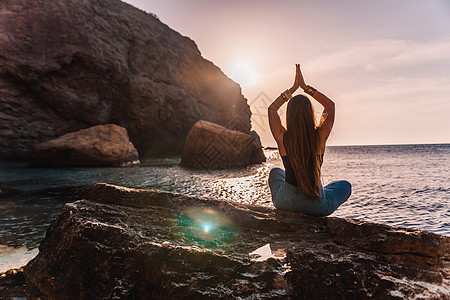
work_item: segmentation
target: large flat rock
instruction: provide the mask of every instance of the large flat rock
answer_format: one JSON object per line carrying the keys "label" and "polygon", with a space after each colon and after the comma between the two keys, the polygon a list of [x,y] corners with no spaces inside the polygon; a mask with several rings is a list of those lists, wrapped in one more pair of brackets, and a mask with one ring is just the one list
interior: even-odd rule
{"label": "large flat rock", "polygon": [[39,250],[39,255],[24,268],[29,299],[98,299],[109,298],[156,299],[246,299],[404,299],[423,298],[448,299],[450,294],[449,238],[424,231],[394,227],[348,219],[312,217],[282,212],[271,209],[212,199],[204,199],[154,190],[137,190],[97,183],[86,199],[67,204],[48,230]]}

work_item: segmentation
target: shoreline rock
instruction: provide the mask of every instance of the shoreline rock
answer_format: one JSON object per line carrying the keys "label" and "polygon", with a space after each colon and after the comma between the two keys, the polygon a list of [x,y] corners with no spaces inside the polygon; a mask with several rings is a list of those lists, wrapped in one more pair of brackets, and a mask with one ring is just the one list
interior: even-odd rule
{"label": "shoreline rock", "polygon": [[57,219],[51,224],[35,258],[24,268],[29,299],[46,298],[78,299],[81,295],[88,298],[147,298],[156,299],[179,298],[204,299],[208,298],[221,299],[255,297],[262,299],[398,299],[419,298],[448,299],[450,295],[450,238],[419,230],[395,227],[367,222],[329,217],[321,218],[289,213],[267,208],[219,200],[194,197],[155,190],[140,190],[97,183],[85,199],[66,205]]}
{"label": "shoreline rock", "polygon": [[139,165],[139,156],[137,150],[130,141],[126,129],[122,127],[112,124],[105,125],[99,125],[74,132],[68,133],[55,139],[36,145],[31,155],[29,162],[29,166],[36,167],[40,166],[49,167],[119,167]]}
{"label": "shoreline rock", "polygon": [[10,299],[25,298],[26,294],[26,285],[25,278],[23,272],[23,267],[21,268],[11,269],[5,272],[0,273],[0,296],[3,299]]}
{"label": "shoreline rock", "polygon": [[207,170],[212,169],[225,169],[230,168],[245,167],[251,164],[263,163],[266,159],[261,146],[257,144],[259,138],[255,132],[248,134],[238,131],[229,129],[217,124],[203,120],[200,120],[192,127],[187,136],[183,151],[180,165],[184,167]]}

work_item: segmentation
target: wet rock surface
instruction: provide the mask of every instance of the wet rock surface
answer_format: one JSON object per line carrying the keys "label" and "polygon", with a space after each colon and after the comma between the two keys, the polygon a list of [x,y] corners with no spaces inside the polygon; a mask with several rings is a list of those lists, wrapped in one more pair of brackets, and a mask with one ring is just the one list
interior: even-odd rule
{"label": "wet rock surface", "polygon": [[301,299],[395,299],[425,298],[449,299],[449,258],[450,238],[423,231],[394,227],[347,219],[310,217],[259,207],[212,199],[204,199],[154,190],[137,190],[97,183],[85,199],[66,205],[57,219],[52,223],[40,247],[38,256],[24,268],[29,299],[45,298],[54,299],[97,299],[101,298],[178,299],[258,298]]}
{"label": "wet rock surface", "polygon": [[261,163],[267,160],[260,144],[259,137],[254,131],[250,134],[228,129],[220,125],[210,122],[204,120],[200,120],[192,127],[187,136],[180,165],[186,167],[198,169],[223,169],[237,167],[244,167],[250,164]]}
{"label": "wet rock surface", "polygon": [[16,189],[4,187],[0,187],[0,199],[12,196],[19,194],[20,194],[20,191]]}
{"label": "wet rock surface", "polygon": [[126,128],[111,124],[100,125],[69,133],[55,139],[37,145],[31,154],[29,166],[64,167],[88,167],[129,166],[139,164],[139,156],[136,149],[129,139]]}
{"label": "wet rock surface", "polygon": [[154,16],[118,0],[13,0],[0,1],[0,141],[0,158],[27,157],[35,145],[70,132],[101,124],[113,123],[126,128],[141,157],[151,153],[167,153],[168,149],[175,154],[181,154],[186,135],[196,121],[206,119],[230,128],[246,132],[250,132],[250,110],[238,84],[231,80],[213,63],[203,58],[194,42],[171,29]]}
{"label": "wet rock surface", "polygon": [[26,294],[26,287],[25,278],[23,272],[23,268],[16,269],[12,269],[2,273],[0,273],[0,299],[16,299],[25,298]]}

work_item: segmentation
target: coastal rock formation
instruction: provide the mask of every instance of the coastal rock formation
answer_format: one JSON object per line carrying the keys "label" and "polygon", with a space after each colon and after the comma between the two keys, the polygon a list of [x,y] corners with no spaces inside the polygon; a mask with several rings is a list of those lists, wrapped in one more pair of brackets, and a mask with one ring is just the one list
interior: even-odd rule
{"label": "coastal rock formation", "polygon": [[194,42],[171,29],[154,16],[118,0],[13,0],[0,1],[0,158],[27,157],[35,145],[70,132],[101,124],[113,123],[126,128],[131,140],[141,156],[157,152],[181,154],[186,135],[195,122],[204,119],[244,132],[250,132],[250,110],[238,84],[230,79],[213,63],[203,58]]}
{"label": "coastal rock formation", "polygon": [[250,134],[228,129],[222,126],[207,121],[201,120],[194,125],[187,135],[180,165],[185,167],[201,169],[223,169],[237,167],[244,167],[250,164],[260,163],[266,161],[266,159],[261,146],[257,144],[257,139],[253,136],[256,132]]}
{"label": "coastal rock formation", "polygon": [[75,167],[97,167],[120,166],[129,166],[139,164],[139,158],[137,150],[130,141],[126,129],[122,127],[112,124],[100,125],[69,133],[55,139],[37,145],[30,156],[29,166]]}
{"label": "coastal rock formation", "polygon": [[58,218],[52,223],[39,249],[39,254],[24,269],[29,299],[45,298],[60,299],[128,298],[151,299],[223,299],[251,297],[261,299],[400,299],[423,298],[448,299],[450,295],[450,238],[423,231],[389,226],[347,219],[313,217],[283,212],[272,209],[212,199],[199,198],[154,190],[139,190],[96,183],[87,199],[66,204]]}

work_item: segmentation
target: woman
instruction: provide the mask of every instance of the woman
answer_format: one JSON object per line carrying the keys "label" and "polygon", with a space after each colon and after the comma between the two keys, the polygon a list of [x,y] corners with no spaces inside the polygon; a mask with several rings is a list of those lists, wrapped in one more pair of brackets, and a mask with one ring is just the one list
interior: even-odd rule
{"label": "woman", "polygon": [[[269,125],[273,136],[276,141],[286,171],[279,168],[272,169],[268,179],[274,205],[278,209],[294,212],[301,212],[309,215],[320,216],[326,216],[332,213],[343,203],[348,199],[351,193],[351,184],[347,181],[334,182],[324,187],[321,183],[321,166],[327,140],[332,129],[335,117],[335,107],[334,102],[317,90],[305,84],[299,64],[296,64],[296,74],[294,84],[291,88],[282,93],[268,108]],[[324,107],[320,122],[316,125],[312,104],[306,96],[301,95],[291,96],[300,86],[306,93],[310,95]],[[286,101],[289,101],[286,113],[286,129],[282,124],[277,111]]]}

